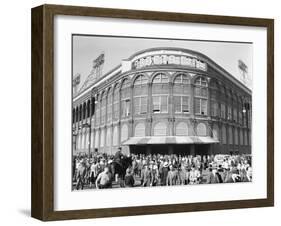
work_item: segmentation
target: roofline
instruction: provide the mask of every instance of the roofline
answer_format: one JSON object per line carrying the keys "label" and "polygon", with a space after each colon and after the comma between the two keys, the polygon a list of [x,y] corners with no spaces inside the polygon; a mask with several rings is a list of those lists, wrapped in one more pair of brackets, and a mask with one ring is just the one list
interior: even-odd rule
{"label": "roofline", "polygon": [[[201,53],[196,51],[184,48],[174,47],[152,47],[154,48],[150,48],[142,50],[141,50],[135,53],[128,58],[123,60],[131,61],[130,60],[143,53],[148,52],[163,50],[168,50],[181,51],[189,54],[193,54],[200,58],[203,58],[203,60],[207,61],[207,64],[211,65],[213,68],[218,70],[227,76],[230,80],[234,80],[233,82],[239,83],[237,84],[243,87],[240,87],[249,94],[252,94],[252,91],[240,81],[221,66],[204,54]],[[100,84],[102,81],[106,79],[106,77],[118,69],[123,65],[119,64],[118,65],[108,72],[102,77],[87,88],[82,92],[77,95],[78,96],[73,97],[73,101],[77,100],[83,95],[93,88]]]}
{"label": "roofline", "polygon": [[196,55],[200,57],[200,58],[204,58],[210,62],[208,63],[216,67],[221,71],[226,74],[231,78],[232,78],[241,85],[243,86],[243,87],[246,91],[247,92],[251,94],[252,92],[251,90],[235,77],[231,74],[229,72],[206,55],[196,51],[190,49],[177,47],[152,47],[154,48],[150,48],[142,50],[141,50],[135,53],[125,60],[131,60],[137,56],[143,53],[148,52],[162,50],[170,50],[181,51],[187,53]]}

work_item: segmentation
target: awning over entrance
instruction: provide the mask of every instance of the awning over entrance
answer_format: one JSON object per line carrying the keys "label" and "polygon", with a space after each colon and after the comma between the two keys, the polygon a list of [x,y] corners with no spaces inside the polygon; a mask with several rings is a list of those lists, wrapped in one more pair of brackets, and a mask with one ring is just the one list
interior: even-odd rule
{"label": "awning over entrance", "polygon": [[211,137],[195,136],[148,136],[144,137],[132,137],[127,140],[122,144],[125,145],[135,145],[154,144],[206,144],[219,143],[219,141]]}

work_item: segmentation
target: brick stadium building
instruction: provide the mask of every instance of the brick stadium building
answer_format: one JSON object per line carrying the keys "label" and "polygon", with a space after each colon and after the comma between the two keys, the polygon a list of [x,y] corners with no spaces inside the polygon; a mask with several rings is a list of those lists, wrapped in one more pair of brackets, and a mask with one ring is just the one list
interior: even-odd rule
{"label": "brick stadium building", "polygon": [[184,154],[251,153],[251,90],[208,57],[198,52],[180,48],[152,48],[138,52],[127,59],[108,73],[100,77],[94,72],[99,69],[94,67],[93,73],[87,79],[77,95],[73,99],[73,154],[97,151],[113,154],[117,151],[118,147],[122,147],[124,153],[179,153]]}

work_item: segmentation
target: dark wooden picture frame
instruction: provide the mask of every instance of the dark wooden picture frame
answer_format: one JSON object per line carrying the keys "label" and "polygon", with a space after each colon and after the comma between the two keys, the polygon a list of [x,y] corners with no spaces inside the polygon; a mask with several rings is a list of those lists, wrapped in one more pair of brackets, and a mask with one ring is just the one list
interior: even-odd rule
{"label": "dark wooden picture frame", "polygon": [[[32,188],[31,213],[32,217],[45,221],[56,220],[108,217],[151,214],[156,214],[195,211],[259,207],[274,206],[274,19],[269,19],[204,15],[131,10],[100,8],[81,7],[71,6],[49,5],[43,5],[32,9],[32,117]],[[86,16],[150,20],[163,21],[186,22],[228,25],[233,25],[263,27],[267,28],[267,160],[267,198],[263,199],[251,199],[247,200],[176,204],[149,206],[74,210],[66,211],[54,211],[54,151],[53,147],[54,121],[54,32],[54,15]]]}

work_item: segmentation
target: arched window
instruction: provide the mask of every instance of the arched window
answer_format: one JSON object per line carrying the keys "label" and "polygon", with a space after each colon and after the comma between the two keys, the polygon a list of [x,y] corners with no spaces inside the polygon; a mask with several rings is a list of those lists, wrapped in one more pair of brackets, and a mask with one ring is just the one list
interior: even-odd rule
{"label": "arched window", "polygon": [[251,131],[249,131],[249,145],[251,145]]}
{"label": "arched window", "polygon": [[244,145],[244,136],[243,131],[244,130],[240,129],[240,145]]}
{"label": "arched window", "polygon": [[241,99],[239,97],[238,108],[238,120],[239,124],[243,125],[243,104]]}
{"label": "arched window", "polygon": [[176,136],[187,136],[188,134],[188,127],[187,123],[183,122],[181,122],[177,124],[176,127]]}
{"label": "arched window", "polygon": [[82,136],[81,132],[78,133],[77,142],[77,149],[81,149],[81,136]]}
{"label": "arched window", "polygon": [[222,142],[223,144],[227,144],[226,128],[225,125],[222,125],[221,130],[222,128]]}
{"label": "arched window", "polygon": [[121,142],[126,141],[128,138],[128,127],[125,123],[121,128]]}
{"label": "arched window", "polygon": [[119,83],[114,87],[113,96],[113,120],[115,121],[119,119],[119,113],[120,97],[120,83]]}
{"label": "arched window", "polygon": [[95,111],[94,113],[95,109],[95,106],[96,102],[95,104],[95,99],[93,96],[91,99],[91,116],[94,115]]}
{"label": "arched window", "polygon": [[99,147],[99,132],[98,129],[95,133],[95,143],[94,147],[97,148]]}
{"label": "arched window", "polygon": [[227,109],[227,118],[228,120],[232,120],[233,119],[232,110],[233,110],[232,107],[232,94],[230,90],[228,90],[227,93],[228,104]]}
{"label": "arched window", "polygon": [[112,89],[109,89],[107,96],[107,121],[109,124],[112,120]]}
{"label": "arched window", "polygon": [[143,123],[138,123],[135,127],[134,136],[137,137],[144,137],[145,135],[145,124]]}
{"label": "arched window", "polygon": [[207,134],[207,129],[205,124],[203,123],[199,123],[197,126],[197,135],[200,136],[206,136]]}
{"label": "arched window", "polygon": [[118,128],[116,125],[113,130],[113,139],[112,143],[113,141],[113,146],[117,146],[118,144]]}
{"label": "arched window", "polygon": [[85,149],[88,149],[89,145],[89,140],[90,142],[89,137],[90,133],[89,135],[89,129],[87,129],[85,133]]}
{"label": "arched window", "polygon": [[145,114],[147,113],[148,99],[147,94],[148,96],[148,81],[147,77],[143,75],[139,75],[136,79],[134,83],[134,87],[133,91],[134,99],[133,98],[134,104],[134,114],[137,115],[141,114]]}
{"label": "arched window", "polygon": [[244,145],[248,145],[248,140],[247,131],[245,129],[244,134]]}
{"label": "arched window", "polygon": [[230,127],[232,126],[228,127],[228,144],[233,144],[233,136],[232,127]]}
{"label": "arched window", "polygon": [[79,121],[83,120],[82,119],[82,115],[83,111],[82,109],[82,105],[81,103],[79,110]]}
{"label": "arched window", "polygon": [[91,134],[91,146],[89,147],[93,148],[94,146],[94,131],[92,129]]}
{"label": "arched window", "polygon": [[163,73],[159,73],[153,78],[152,85],[152,91],[153,113],[167,113],[168,111],[168,101],[169,89],[168,82],[169,80],[167,75]]}
{"label": "arched window", "polygon": [[72,123],[75,123],[75,118],[76,114],[75,113],[75,109],[73,109],[72,112]]}
{"label": "arched window", "polygon": [[83,110],[83,119],[87,118],[86,117],[86,103],[84,101],[83,108],[82,112]]}
{"label": "arched window", "polygon": [[104,91],[101,97],[101,124],[102,126],[105,122],[106,118],[106,94]]}
{"label": "arched window", "polygon": [[207,104],[208,96],[207,81],[205,77],[199,76],[195,81],[194,93],[195,107],[195,114],[203,115],[207,115]]}
{"label": "arched window", "polygon": [[239,142],[238,130],[236,127],[234,130],[234,135],[235,141],[234,139],[235,145],[237,145],[239,144]]}
{"label": "arched window", "polygon": [[122,84],[121,89],[121,117],[124,118],[128,117],[130,114],[130,93],[131,88],[130,87],[130,83],[129,79],[125,79]]}
{"label": "arched window", "polygon": [[91,102],[89,99],[87,102],[87,118],[90,117],[91,103]]}
{"label": "arched window", "polygon": [[111,146],[111,130],[109,127],[107,130],[106,142],[106,146],[109,147]]}
{"label": "arched window", "polygon": [[218,125],[215,124],[213,127],[212,131],[212,135],[214,139],[219,141],[220,139],[219,133],[219,129]]}
{"label": "arched window", "polygon": [[96,110],[95,115],[95,125],[98,125],[96,126],[100,125],[100,95],[97,99],[96,103],[95,112]]}
{"label": "arched window", "polygon": [[100,147],[104,147],[105,145],[105,129],[102,129],[101,132],[100,143]]}
{"label": "arched window", "polygon": [[78,122],[79,122],[79,109],[80,108],[76,107],[76,114],[75,121]]}
{"label": "arched window", "polygon": [[238,104],[237,97],[235,94],[233,97],[233,116],[232,120],[235,122],[238,122],[238,116],[237,118],[238,115],[238,111],[237,113]]}
{"label": "arched window", "polygon": [[216,82],[213,78],[210,83],[210,97],[211,107],[210,105],[211,112],[211,116],[216,117],[220,116],[219,115],[219,111],[218,96],[218,87]]}
{"label": "arched window", "polygon": [[81,149],[84,149],[85,147],[85,138],[86,134],[85,136],[85,131],[82,131],[82,135],[81,144]]}
{"label": "arched window", "polygon": [[159,122],[155,124],[153,131],[154,136],[166,136],[167,134],[167,127],[166,123],[162,122]]}
{"label": "arched window", "polygon": [[177,75],[174,81],[173,87],[173,91],[174,107],[175,113],[189,113],[190,111],[190,81],[189,77],[185,74],[181,74]]}

